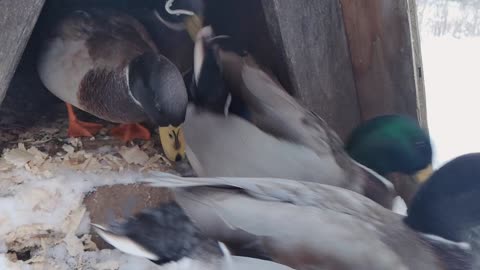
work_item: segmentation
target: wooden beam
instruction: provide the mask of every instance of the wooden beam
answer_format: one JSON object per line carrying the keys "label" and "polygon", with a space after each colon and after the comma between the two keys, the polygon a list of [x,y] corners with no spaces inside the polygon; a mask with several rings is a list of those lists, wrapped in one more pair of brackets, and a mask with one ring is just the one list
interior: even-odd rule
{"label": "wooden beam", "polygon": [[388,113],[398,113],[407,114],[419,120],[419,114],[417,100],[417,85],[412,46],[408,0],[340,0],[352,59],[353,69],[362,119],[366,120],[377,115]]}
{"label": "wooden beam", "polygon": [[424,78],[423,71],[423,65],[421,49],[421,45],[420,30],[418,24],[417,9],[416,0],[408,0],[409,14],[409,19],[411,32],[411,36],[413,55],[414,71],[416,82],[417,104],[417,114],[418,120],[423,129],[428,132],[427,114],[427,110],[425,88]]}
{"label": "wooden beam", "polygon": [[261,0],[268,29],[274,44],[280,51],[279,57],[283,58],[292,87],[291,92],[309,108],[324,118],[341,137],[345,138],[360,121],[358,105],[348,46],[343,22],[341,9],[338,1],[324,0],[304,0],[300,1],[284,0]]}
{"label": "wooden beam", "polygon": [[45,0],[0,0],[0,45],[0,104],[3,100],[7,90],[33,29],[43,6]]}
{"label": "wooden beam", "polygon": [[[414,0],[341,0],[343,14],[349,45],[362,120],[366,120],[377,115],[392,113],[397,113],[409,115],[418,120],[421,126],[427,130],[427,121],[419,36],[416,21],[416,14]],[[408,194],[413,194],[416,187],[409,177],[396,176],[392,180],[399,195],[409,204],[411,198]]]}

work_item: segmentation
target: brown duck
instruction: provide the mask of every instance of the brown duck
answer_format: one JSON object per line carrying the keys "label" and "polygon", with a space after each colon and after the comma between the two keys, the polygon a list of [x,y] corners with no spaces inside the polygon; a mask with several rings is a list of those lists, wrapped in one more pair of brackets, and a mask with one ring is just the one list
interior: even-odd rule
{"label": "brown duck", "polygon": [[64,17],[53,29],[52,33],[45,41],[38,60],[38,72],[43,83],[52,93],[67,103],[69,119],[68,136],[93,136],[102,126],[98,124],[79,121],[75,116],[72,105],[102,119],[122,124],[111,130],[111,134],[127,141],[137,138],[150,139],[150,132],[138,123],[148,121],[158,126],[162,145],[168,158],[172,160],[178,160],[184,158],[184,138],[180,126],[184,120],[188,97],[181,73],[177,69],[168,59],[160,55],[143,26],[134,18],[117,11],[106,9],[89,9],[87,10],[78,10]]}

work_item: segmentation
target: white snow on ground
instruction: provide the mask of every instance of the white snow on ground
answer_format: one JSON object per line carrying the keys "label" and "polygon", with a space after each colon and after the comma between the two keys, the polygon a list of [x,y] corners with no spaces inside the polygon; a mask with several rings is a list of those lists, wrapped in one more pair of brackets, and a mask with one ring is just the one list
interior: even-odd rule
{"label": "white snow on ground", "polygon": [[116,250],[104,250],[92,252],[84,252],[81,256],[73,257],[68,254],[65,245],[60,244],[50,249],[49,249],[45,256],[40,258],[34,263],[28,263],[21,261],[14,263],[10,261],[4,254],[0,254],[0,269],[11,270],[38,270],[36,269],[48,270],[52,269],[59,270],[84,269],[107,270],[157,270],[162,268],[147,260],[140,258],[127,255]]}
{"label": "white snow on ground", "polygon": [[455,157],[467,153],[480,151],[480,44],[480,37],[458,39],[451,37],[440,37],[422,36],[422,51],[425,79],[427,103],[428,125],[435,149],[434,165],[436,168]]}
{"label": "white snow on ground", "polygon": [[[135,157],[144,152],[136,147],[129,148],[131,153],[127,155],[120,151],[119,155],[87,153],[83,151],[74,151],[73,147],[63,154],[58,153],[55,157],[51,157],[34,147],[28,148],[20,144],[18,148],[6,151],[0,159],[0,269],[24,270],[37,269],[66,269],[139,270],[158,269],[156,265],[147,260],[122,254],[118,251],[106,250],[99,251],[90,239],[90,219],[83,202],[85,194],[93,190],[96,186],[134,183],[142,178],[142,171],[149,171],[144,167],[140,166],[130,169],[128,163],[120,157]],[[26,251],[31,251],[26,261],[18,260],[17,255]],[[118,163],[124,169],[120,169],[111,166]]]}

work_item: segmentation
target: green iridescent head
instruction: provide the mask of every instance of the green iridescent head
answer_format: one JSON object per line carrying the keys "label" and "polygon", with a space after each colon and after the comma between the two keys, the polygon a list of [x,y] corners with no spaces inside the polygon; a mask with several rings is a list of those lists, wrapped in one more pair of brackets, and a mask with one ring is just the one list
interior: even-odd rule
{"label": "green iridescent head", "polygon": [[402,115],[383,115],[369,120],[363,123],[352,132],[346,144],[346,150],[353,159],[362,164],[372,169],[381,175],[386,176],[391,173],[399,173],[414,176],[418,182],[422,182],[428,179],[432,171],[431,165],[432,159],[432,149],[430,139],[426,132],[422,130],[415,120]]}

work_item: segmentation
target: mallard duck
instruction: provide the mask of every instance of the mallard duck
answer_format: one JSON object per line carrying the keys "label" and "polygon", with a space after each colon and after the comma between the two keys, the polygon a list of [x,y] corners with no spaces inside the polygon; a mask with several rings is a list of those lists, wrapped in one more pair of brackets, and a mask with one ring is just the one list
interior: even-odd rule
{"label": "mallard duck", "polygon": [[153,11],[157,19],[171,30],[178,31],[185,31],[189,33],[191,39],[195,39],[197,32],[201,29],[204,19],[205,5],[204,0],[162,0],[158,1],[155,1],[155,6]]}
{"label": "mallard duck", "polygon": [[[432,147],[429,137],[424,130],[420,128],[417,122],[409,117],[401,115],[382,115],[371,119],[361,124],[360,126],[353,130],[346,142],[345,148],[347,152],[352,158],[385,177],[392,180],[398,193],[404,198],[407,203],[411,200],[417,189],[419,184],[426,180],[432,172]],[[407,176],[399,179],[398,176]]]}
{"label": "mallard duck", "polygon": [[199,230],[176,203],[168,203],[156,209],[147,209],[121,223],[115,223],[108,227],[96,224],[92,224],[98,234],[106,241],[116,248],[126,253],[148,259],[159,265],[165,265],[171,267],[167,269],[180,269],[215,270],[235,269],[282,270],[287,270],[291,268],[273,262],[245,257],[232,256],[223,243],[204,237]]}
{"label": "mallard duck", "polygon": [[[390,182],[379,181],[380,177],[351,159],[343,148],[343,144],[337,135],[321,118],[302,106],[282,88],[280,84],[270,75],[262,70],[249,55],[234,46],[229,46],[227,37],[214,37],[211,27],[205,27],[199,32],[195,48],[194,83],[190,91],[191,104],[188,106],[185,124],[185,133],[187,145],[187,156],[195,171],[199,176],[262,177],[274,177],[317,182],[342,187],[364,194],[385,206],[390,207],[392,196]],[[360,133],[365,136],[357,136],[351,141],[354,147],[362,148],[364,141],[370,142],[379,136],[390,145],[395,145],[397,137],[410,137],[410,131],[400,124],[399,135],[391,136],[380,131],[391,125],[390,121],[379,127],[380,132]],[[415,147],[417,142],[408,140],[405,151]],[[374,151],[378,159],[389,158],[386,153]],[[421,137],[422,141],[429,146],[429,139]],[[414,134],[423,132],[418,127]],[[361,157],[358,162],[363,163]]]}
{"label": "mallard duck", "polygon": [[[132,12],[146,28],[160,52],[176,65],[184,75],[189,74],[193,65],[193,55],[194,39],[202,24],[205,5],[203,0],[160,0],[158,1],[152,1],[142,2],[142,8],[132,7]],[[138,6],[137,0],[131,4]]]}
{"label": "mallard duck", "polygon": [[408,117],[400,115],[383,115],[372,118],[353,130],[346,142],[345,148],[349,155],[354,159],[384,176],[390,173],[399,172],[414,176],[419,183],[427,180],[432,171],[432,149],[429,137],[419,126],[416,122]]}
{"label": "mallard duck", "polygon": [[479,269],[473,266],[478,255],[478,230],[480,223],[480,212],[476,203],[480,195],[480,153],[457,158],[436,171],[417,193],[408,211],[408,217],[391,212],[358,193],[332,186],[309,182],[267,178],[186,178],[158,173],[144,180],[155,186],[173,188],[175,202],[179,204],[187,215],[206,236],[224,243],[237,255],[267,258],[295,269],[421,269],[455,270]]}
{"label": "mallard duck", "polygon": [[74,113],[72,105],[80,109],[105,120],[123,124],[112,130],[112,134],[126,141],[136,138],[149,139],[151,133],[137,122],[149,121],[159,127],[160,139],[167,157],[172,160],[181,159],[184,155],[184,139],[180,126],[184,120],[186,107],[188,100],[186,89],[182,76],[175,66],[166,58],[159,53],[142,25],[135,19],[127,15],[113,10],[103,9],[88,9],[76,11],[66,16],[56,25],[51,34],[45,41],[38,60],[38,71],[43,84],[55,95],[67,103],[69,119],[69,136],[91,136],[102,127],[98,124],[79,121]]}

